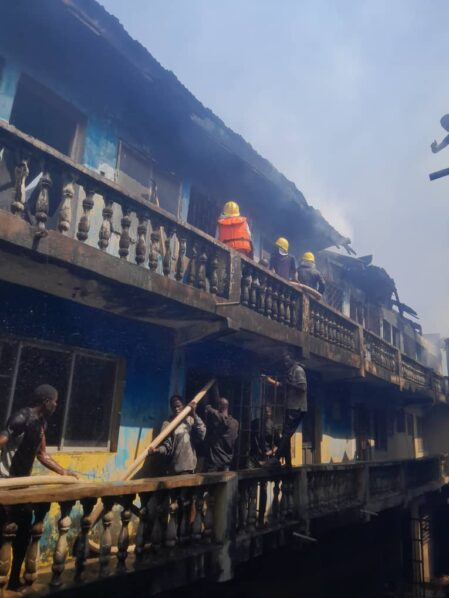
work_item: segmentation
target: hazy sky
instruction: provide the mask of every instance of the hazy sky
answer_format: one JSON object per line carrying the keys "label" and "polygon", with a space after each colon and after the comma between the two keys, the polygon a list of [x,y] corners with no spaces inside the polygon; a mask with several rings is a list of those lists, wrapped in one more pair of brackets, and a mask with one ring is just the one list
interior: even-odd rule
{"label": "hazy sky", "polygon": [[365,0],[101,0],[106,9],[116,15],[132,36],[140,41],[166,69],[172,70],[186,87],[297,185],[311,205],[318,208],[341,233],[349,235],[358,255],[372,253],[376,264],[384,267],[396,281],[401,299],[419,312],[425,331],[449,335],[449,311],[446,307],[449,294],[449,177],[430,183],[427,173],[449,166],[449,148],[434,156],[430,151],[430,143],[445,136],[438,119],[449,110],[449,3],[445,0]]}

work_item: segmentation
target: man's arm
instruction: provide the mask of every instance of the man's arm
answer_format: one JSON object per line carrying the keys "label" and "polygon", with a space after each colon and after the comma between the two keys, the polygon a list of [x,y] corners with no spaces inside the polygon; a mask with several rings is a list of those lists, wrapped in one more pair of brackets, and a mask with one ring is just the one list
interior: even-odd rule
{"label": "man's arm", "polygon": [[437,153],[449,145],[449,135],[444,138],[440,144],[439,145],[435,139],[431,145],[431,150],[433,153]]}
{"label": "man's arm", "polygon": [[274,386],[279,387],[283,384],[282,383],[270,376],[269,376],[262,374],[261,377],[268,383]]}
{"label": "man's arm", "polygon": [[217,422],[222,423],[225,421],[225,416],[220,412],[216,409],[211,406],[212,405],[207,405],[206,407],[206,411],[209,416],[214,420]]}
{"label": "man's arm", "polygon": [[47,453],[45,435],[43,435],[42,438],[41,443],[36,456],[39,462],[47,468],[52,471],[60,475],[68,475],[77,478],[79,477],[70,469],[66,469],[62,467]]}

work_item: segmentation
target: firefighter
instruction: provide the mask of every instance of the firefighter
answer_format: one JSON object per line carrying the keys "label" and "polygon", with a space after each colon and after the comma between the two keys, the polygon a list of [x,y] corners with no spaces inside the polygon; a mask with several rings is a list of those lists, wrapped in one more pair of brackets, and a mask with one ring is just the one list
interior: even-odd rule
{"label": "firefighter", "polygon": [[298,269],[298,274],[299,282],[318,291],[322,295],[325,290],[325,281],[319,270],[316,267],[314,254],[311,252],[306,252],[303,256],[302,260]]}
{"label": "firefighter", "polygon": [[224,206],[222,215],[218,220],[218,237],[221,242],[241,253],[253,259],[253,246],[251,236],[246,217],[240,215],[239,205],[233,201],[228,201]]}
{"label": "firefighter", "polygon": [[287,239],[283,237],[279,237],[275,244],[277,248],[271,255],[270,260],[270,269],[275,271],[280,276],[288,280],[296,280],[296,266],[294,257],[289,254],[289,243]]}

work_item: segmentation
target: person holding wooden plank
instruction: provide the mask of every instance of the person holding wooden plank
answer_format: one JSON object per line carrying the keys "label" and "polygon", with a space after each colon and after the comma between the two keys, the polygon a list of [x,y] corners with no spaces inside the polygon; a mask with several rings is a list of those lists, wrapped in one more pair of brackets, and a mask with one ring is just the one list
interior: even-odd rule
{"label": "person holding wooden plank", "polygon": [[[202,442],[206,434],[206,426],[202,419],[196,414],[196,403],[192,401],[188,404],[192,409],[191,415],[188,415],[159,446],[155,448],[150,446],[148,450],[148,455],[157,454],[166,455],[169,459],[168,473],[178,475],[188,473],[194,473],[197,463],[197,457],[195,447],[195,442]],[[171,419],[163,422],[162,432],[170,423],[186,407],[180,395],[173,395],[170,400],[170,405],[172,413]]]}
{"label": "person holding wooden plank", "polygon": [[229,414],[229,403],[226,398],[222,397],[217,400],[217,409],[210,404],[206,406],[207,420],[206,453],[207,454],[206,465],[208,472],[229,471],[234,457],[234,452],[239,430],[239,422]]}
{"label": "person holding wooden plank", "polygon": [[[58,392],[54,387],[44,383],[34,390],[31,405],[12,414],[7,423],[6,429],[0,433],[0,477],[4,478],[30,476],[34,462],[36,458],[47,468],[61,475],[68,475],[77,478],[75,473],[62,467],[47,453],[45,435],[47,420],[56,410],[58,403]],[[3,507],[0,513],[1,524],[11,521],[17,525],[17,532],[13,542],[13,557],[9,585],[9,589],[17,589],[20,585],[20,571],[25,555],[30,536],[32,517],[32,507],[26,504],[7,508]]]}

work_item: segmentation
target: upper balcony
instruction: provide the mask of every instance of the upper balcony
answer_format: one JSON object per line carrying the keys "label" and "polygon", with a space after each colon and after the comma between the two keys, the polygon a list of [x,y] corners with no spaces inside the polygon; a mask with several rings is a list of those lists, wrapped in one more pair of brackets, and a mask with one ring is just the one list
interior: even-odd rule
{"label": "upper balcony", "polygon": [[0,122],[0,144],[2,151],[0,168],[0,278],[127,317],[158,324],[172,330],[175,344],[227,334],[229,341],[259,351],[278,341],[298,347],[312,368],[323,371],[329,376],[368,377],[376,382],[400,388],[420,399],[445,400],[444,380],[433,371],[401,354],[399,350],[335,310],[311,297],[298,286],[281,278],[261,265],[236,253],[200,230],[176,218],[156,205],[128,193],[115,183],[76,163],[64,155],[4,122]]}

